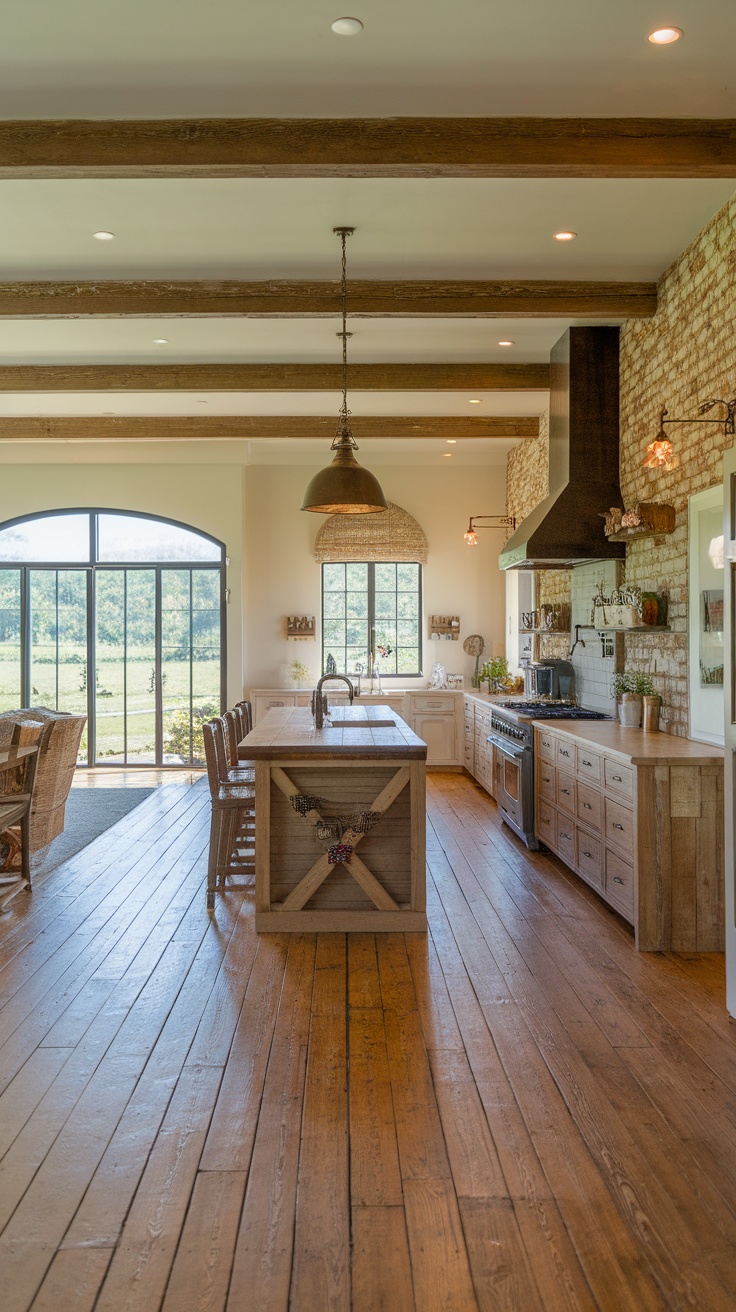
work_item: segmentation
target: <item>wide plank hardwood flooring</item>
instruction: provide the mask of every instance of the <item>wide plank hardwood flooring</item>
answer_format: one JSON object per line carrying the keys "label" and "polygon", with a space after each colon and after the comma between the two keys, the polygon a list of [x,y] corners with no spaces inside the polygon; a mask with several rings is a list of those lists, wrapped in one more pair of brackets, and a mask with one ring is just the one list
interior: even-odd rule
{"label": "wide plank hardwood flooring", "polygon": [[457,774],[432,774],[428,791],[429,935],[262,935],[253,933],[253,890],[245,885],[218,896],[213,917],[204,906],[210,804],[205,784],[166,783],[98,840],[15,901],[0,922],[0,1302],[4,1312],[531,1312],[653,1312],[665,1309],[733,1310],[736,1302],[736,1029],[725,1010],[722,958],[636,954],[628,928],[554,857],[529,853],[500,823],[495,806],[471,781]]}

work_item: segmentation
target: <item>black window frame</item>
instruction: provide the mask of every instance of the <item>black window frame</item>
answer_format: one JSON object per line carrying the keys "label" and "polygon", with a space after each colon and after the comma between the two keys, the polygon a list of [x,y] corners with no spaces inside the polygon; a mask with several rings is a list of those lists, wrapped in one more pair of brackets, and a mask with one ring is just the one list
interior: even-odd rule
{"label": "black window frame", "polygon": [[418,641],[419,669],[413,672],[385,673],[381,668],[381,681],[423,677],[423,658],[424,654],[423,633],[423,567],[421,561],[397,561],[389,560],[363,561],[323,561],[321,579],[321,668],[323,675],[328,652],[325,645],[325,594],[327,590],[334,595],[335,589],[325,589],[325,568],[334,565],[365,565],[368,570],[368,612],[367,623],[369,635],[376,626],[375,603],[375,567],[382,565],[413,565],[417,567],[418,573],[417,599],[418,603]]}

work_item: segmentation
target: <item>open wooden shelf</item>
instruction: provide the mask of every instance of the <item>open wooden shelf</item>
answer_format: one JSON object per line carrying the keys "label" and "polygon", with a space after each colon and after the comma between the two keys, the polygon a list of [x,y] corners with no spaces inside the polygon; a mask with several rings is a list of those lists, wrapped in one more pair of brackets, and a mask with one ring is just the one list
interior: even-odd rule
{"label": "open wooden shelf", "polygon": [[667,625],[662,626],[658,625],[643,625],[608,627],[599,627],[594,625],[589,627],[594,628],[596,632],[605,633],[642,633],[671,632],[671,626]]}

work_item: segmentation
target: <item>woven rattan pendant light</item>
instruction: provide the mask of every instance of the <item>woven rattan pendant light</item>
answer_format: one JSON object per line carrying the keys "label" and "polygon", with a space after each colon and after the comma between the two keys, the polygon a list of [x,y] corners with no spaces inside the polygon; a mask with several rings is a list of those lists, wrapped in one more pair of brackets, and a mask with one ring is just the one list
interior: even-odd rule
{"label": "woven rattan pendant light", "polygon": [[380,485],[375,477],[357,462],[353,452],[359,448],[351,432],[350,416],[347,401],[347,314],[346,238],[355,230],[350,228],[334,228],[334,232],[342,239],[342,332],[343,398],[336,434],[331,448],[335,453],[332,463],[313,477],[306,490],[301,509],[324,514],[359,514],[386,511],[387,504]]}

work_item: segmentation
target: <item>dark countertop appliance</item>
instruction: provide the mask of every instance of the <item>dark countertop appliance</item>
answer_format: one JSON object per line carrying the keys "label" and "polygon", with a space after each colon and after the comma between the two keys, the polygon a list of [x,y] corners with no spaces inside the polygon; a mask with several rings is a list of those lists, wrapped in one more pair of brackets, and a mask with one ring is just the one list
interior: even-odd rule
{"label": "dark countertop appliance", "polygon": [[531,698],[540,697],[550,698],[574,704],[575,694],[575,668],[569,661],[549,659],[530,663],[524,667],[525,677],[525,695]]}

